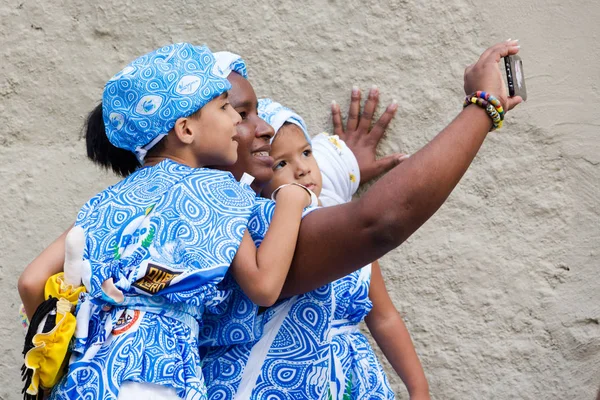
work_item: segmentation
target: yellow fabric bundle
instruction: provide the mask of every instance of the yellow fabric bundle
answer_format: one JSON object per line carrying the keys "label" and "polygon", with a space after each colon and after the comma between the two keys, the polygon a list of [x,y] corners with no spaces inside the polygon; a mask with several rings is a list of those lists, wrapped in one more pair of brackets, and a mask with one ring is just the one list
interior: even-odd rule
{"label": "yellow fabric bundle", "polygon": [[32,340],[33,348],[28,351],[25,356],[25,366],[33,372],[30,385],[26,388],[26,393],[33,396],[37,395],[41,388],[50,388],[54,386],[62,375],[64,365],[67,361],[67,354],[70,341],[74,334],[76,325],[76,319],[71,310],[77,303],[80,294],[85,291],[85,286],[74,287],[64,282],[64,273],[61,272],[49,278],[45,286],[45,297],[47,301],[51,297],[59,299],[56,305],[56,315],[48,314],[47,318],[57,318],[54,328],[48,332],[35,334]]}
{"label": "yellow fabric bundle", "polygon": [[59,273],[54,275],[47,280],[45,287],[45,299],[47,299],[51,296],[57,298],[64,298],[70,302],[74,305],[76,305],[80,294],[86,291],[84,286],[73,287],[72,285],[67,284],[64,280],[64,272]]}

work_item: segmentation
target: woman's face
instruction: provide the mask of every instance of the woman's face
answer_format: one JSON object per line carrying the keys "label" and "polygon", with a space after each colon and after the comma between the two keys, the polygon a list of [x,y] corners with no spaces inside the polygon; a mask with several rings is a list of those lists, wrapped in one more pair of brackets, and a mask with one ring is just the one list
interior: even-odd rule
{"label": "woman's face", "polygon": [[227,77],[232,86],[229,92],[228,100],[233,108],[240,114],[242,121],[237,125],[238,157],[237,162],[231,166],[218,168],[231,172],[238,181],[245,172],[255,177],[252,187],[258,194],[273,177],[273,159],[270,155],[271,147],[269,143],[274,134],[274,129],[257,115],[258,100],[255,93],[249,82],[239,74],[233,72]]}

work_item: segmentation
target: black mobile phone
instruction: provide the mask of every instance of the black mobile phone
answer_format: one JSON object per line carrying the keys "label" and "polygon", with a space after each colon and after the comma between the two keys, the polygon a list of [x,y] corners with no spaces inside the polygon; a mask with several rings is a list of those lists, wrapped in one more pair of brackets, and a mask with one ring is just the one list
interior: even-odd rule
{"label": "black mobile phone", "polygon": [[525,78],[524,76],[522,59],[516,55],[504,57],[504,59],[509,96],[511,97],[516,96],[520,96],[523,100],[527,100],[527,93],[525,83]]}

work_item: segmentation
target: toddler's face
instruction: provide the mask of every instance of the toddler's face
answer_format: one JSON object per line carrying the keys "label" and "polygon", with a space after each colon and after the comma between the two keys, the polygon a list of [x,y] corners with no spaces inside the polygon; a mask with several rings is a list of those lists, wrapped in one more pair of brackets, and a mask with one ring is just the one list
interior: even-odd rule
{"label": "toddler's face", "polygon": [[264,197],[270,197],[273,191],[278,187],[284,184],[297,183],[304,185],[319,196],[322,188],[322,176],[316,161],[313,156],[311,146],[307,141],[301,128],[294,124],[286,123],[278,132],[272,144],[270,155],[274,160],[273,169],[274,173],[274,177],[263,191]]}

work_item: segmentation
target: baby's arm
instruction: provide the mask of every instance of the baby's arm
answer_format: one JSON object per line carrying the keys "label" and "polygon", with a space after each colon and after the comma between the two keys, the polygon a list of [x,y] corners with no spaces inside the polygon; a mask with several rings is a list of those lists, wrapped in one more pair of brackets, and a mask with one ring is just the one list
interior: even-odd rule
{"label": "baby's arm", "polygon": [[277,194],[275,211],[268,230],[259,248],[257,249],[249,233],[245,232],[244,236],[231,266],[232,274],[246,295],[257,305],[267,307],[273,305],[279,296],[289,269],[295,249],[303,210],[310,202],[310,197],[304,188],[294,185],[284,186]]}
{"label": "baby's arm", "polygon": [[18,283],[18,290],[28,318],[30,319],[39,305],[44,301],[44,288],[47,280],[53,275],[62,271],[65,259],[65,243],[66,237],[73,226],[70,226],[67,230],[46,248],[28,265],[19,278]]}
{"label": "baby's arm", "polygon": [[372,263],[372,269],[369,296],[374,306],[365,319],[367,325],[373,337],[396,372],[401,378],[408,390],[411,400],[422,399],[429,399],[429,389],[427,380],[407,329],[402,319],[391,300],[388,294],[381,272],[378,261]]}

